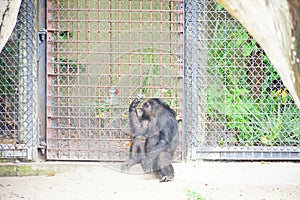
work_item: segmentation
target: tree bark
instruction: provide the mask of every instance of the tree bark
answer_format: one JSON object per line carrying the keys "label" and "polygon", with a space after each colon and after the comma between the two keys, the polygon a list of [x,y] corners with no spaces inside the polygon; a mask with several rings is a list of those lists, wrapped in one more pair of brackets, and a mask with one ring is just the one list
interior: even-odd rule
{"label": "tree bark", "polygon": [[3,48],[10,36],[14,28],[16,23],[19,10],[21,2],[21,0],[0,0],[0,54]]}

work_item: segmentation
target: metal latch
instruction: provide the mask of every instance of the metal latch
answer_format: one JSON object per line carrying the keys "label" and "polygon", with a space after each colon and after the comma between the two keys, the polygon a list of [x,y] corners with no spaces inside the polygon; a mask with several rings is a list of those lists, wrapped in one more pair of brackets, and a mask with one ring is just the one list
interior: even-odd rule
{"label": "metal latch", "polygon": [[[38,44],[37,53],[38,57],[37,55],[37,61],[40,61],[41,53],[41,51],[45,50],[45,44],[42,43],[46,40],[46,37],[47,33],[45,29],[40,29],[42,30],[38,31],[37,36]],[[44,50],[41,50],[42,49]]]}
{"label": "metal latch", "polygon": [[45,41],[46,37],[46,33],[47,33],[45,29],[40,29],[42,30],[38,31],[38,39],[39,43],[41,43]]}
{"label": "metal latch", "polygon": [[45,155],[45,150],[47,149],[47,145],[46,142],[43,141],[39,143],[38,149],[41,150],[42,155]]}

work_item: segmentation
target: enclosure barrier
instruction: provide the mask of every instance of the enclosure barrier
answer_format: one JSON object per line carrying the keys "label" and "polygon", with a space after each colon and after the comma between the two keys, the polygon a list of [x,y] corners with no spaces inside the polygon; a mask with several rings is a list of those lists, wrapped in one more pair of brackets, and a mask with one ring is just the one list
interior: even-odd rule
{"label": "enclosure barrier", "polygon": [[184,133],[186,134],[188,151],[191,159],[227,160],[300,160],[300,112],[264,52],[256,41],[223,7],[210,0],[189,1],[185,0],[185,81],[186,97],[184,117],[186,122]]}
{"label": "enclosure barrier", "polygon": [[[48,1],[47,42],[48,47],[47,72],[47,160],[86,160],[119,161],[125,160],[128,156],[130,143],[132,135],[128,123],[128,106],[138,93],[142,93],[146,99],[153,97],[160,97],[170,105],[177,113],[178,120],[182,119],[183,85],[183,1],[147,1],[113,1],[109,0],[93,1],[52,0]],[[178,148],[177,158],[181,161],[182,153],[182,129],[180,124],[180,144]]]}
{"label": "enclosure barrier", "polygon": [[[220,160],[300,160],[300,112],[264,52],[256,41],[230,14],[212,0],[176,0],[172,1],[150,0],[139,1],[111,0],[91,1],[59,0],[47,0],[45,5],[39,4],[39,13],[45,12],[47,29],[42,29],[36,34],[37,7],[29,0],[23,0],[21,6],[16,27],[0,55],[0,158],[10,158],[35,159],[37,148],[45,151],[47,160],[80,160],[123,161],[128,157],[131,135],[128,123],[128,105],[137,93],[141,93],[147,98],[160,97],[176,111],[180,129],[180,142],[175,160],[195,159]],[[42,41],[46,50],[45,56],[40,48]],[[37,85],[42,78],[46,77],[46,83]],[[45,94],[38,93],[46,87]],[[40,64],[45,57],[45,66]]]}
{"label": "enclosure barrier", "polygon": [[35,154],[36,150],[37,127],[36,124],[37,119],[34,113],[35,101],[36,94],[34,88],[36,89],[34,81],[36,78],[36,74],[34,73],[35,59],[35,26],[34,21],[35,13],[34,4],[29,0],[23,0],[21,4],[20,10],[17,18],[17,22],[12,34],[7,42],[0,55],[0,72],[1,76],[0,83],[0,158],[18,158],[32,160]]}

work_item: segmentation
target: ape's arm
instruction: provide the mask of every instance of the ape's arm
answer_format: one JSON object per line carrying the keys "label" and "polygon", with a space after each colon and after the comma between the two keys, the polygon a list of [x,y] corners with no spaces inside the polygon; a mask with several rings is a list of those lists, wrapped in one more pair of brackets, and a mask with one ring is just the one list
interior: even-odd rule
{"label": "ape's arm", "polygon": [[132,133],[134,136],[145,135],[147,134],[147,125],[145,128],[141,122],[140,118],[139,118],[137,113],[136,108],[141,101],[142,95],[137,95],[137,96],[131,103],[129,107],[129,121]]}
{"label": "ape's arm", "polygon": [[147,127],[143,127],[141,122],[138,116],[136,109],[131,109],[129,112],[129,121],[131,129],[131,131],[133,135],[133,136],[146,135],[147,133]]}

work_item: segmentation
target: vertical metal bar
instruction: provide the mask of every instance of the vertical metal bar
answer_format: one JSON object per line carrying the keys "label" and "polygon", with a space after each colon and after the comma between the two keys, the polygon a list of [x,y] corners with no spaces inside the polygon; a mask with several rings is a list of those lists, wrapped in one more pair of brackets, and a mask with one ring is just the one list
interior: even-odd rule
{"label": "vertical metal bar", "polygon": [[48,12],[48,8],[49,9],[51,4],[50,0],[46,0],[46,36],[46,67],[45,65],[46,71],[46,126],[45,124],[46,128],[46,158],[47,160],[50,156],[50,153],[49,153],[52,149],[48,146],[50,139],[51,138],[53,133],[51,129],[48,127],[51,127],[52,123],[52,120],[50,116],[52,115],[51,109],[49,105],[50,105],[50,99],[53,100],[53,98],[51,98],[51,88],[50,86],[53,82],[53,76],[50,76],[49,73],[54,72],[52,71],[49,62],[50,58],[51,60],[51,55],[50,51],[47,47],[50,46],[50,38],[52,35],[52,25],[53,24],[49,23],[50,17],[50,12]]}
{"label": "vertical metal bar", "polygon": [[[160,7],[160,17],[159,22],[160,20],[160,25],[159,29],[160,27],[159,42],[159,53],[160,51],[159,55],[160,59],[159,58],[160,63],[160,67],[161,65],[162,66],[163,61],[163,57],[162,52],[164,51],[162,41],[163,43],[163,35],[162,37],[163,25],[162,23],[163,19],[163,11],[162,13],[163,7],[163,2],[161,1],[159,5]],[[162,74],[162,67],[161,67],[160,68],[160,88],[161,86],[160,95],[162,95],[162,90],[163,81]],[[170,21],[170,25],[172,23],[171,19]]]}
{"label": "vertical metal bar", "polygon": [[[63,89],[61,89],[61,83],[63,80],[60,73],[63,67],[62,66],[61,61],[63,58],[59,51],[60,44],[58,42],[61,29],[58,27],[60,27],[60,23],[58,20],[56,25],[55,23],[55,27],[52,27],[53,29],[55,28],[56,30],[55,35],[56,33],[56,38],[53,38],[57,41],[54,41],[54,48],[52,51],[56,53],[51,55],[56,59],[56,63],[57,62],[55,67],[51,67],[49,64],[49,66],[53,71],[51,72],[56,74],[54,76],[57,83],[53,82],[48,86],[52,86],[54,88],[53,93],[53,99],[57,98],[57,115],[55,115],[54,120],[56,117],[57,123],[57,124],[54,128],[61,127],[63,126],[63,122],[61,114],[62,114],[63,110],[64,109],[60,106],[63,101],[62,99],[62,95]],[[58,159],[61,159],[63,154],[61,149],[62,145],[62,133],[63,129],[59,128],[55,130],[52,129],[52,132],[56,133],[56,135],[51,134],[52,138],[52,141],[57,141],[57,146],[55,150]],[[58,8],[60,4],[59,0],[55,3],[55,8]],[[60,16],[60,11],[56,11],[56,16]],[[56,66],[56,73],[55,73],[54,69]],[[55,87],[56,85],[56,89],[55,91]],[[53,37],[53,32],[52,35]]]}
{"label": "vertical metal bar", "polygon": [[[129,85],[134,85],[132,84],[133,82],[131,73],[132,71],[132,47],[131,43],[132,39],[132,12],[130,12],[129,15],[129,42],[130,40],[129,47],[129,72],[130,70],[129,79]],[[129,3],[129,9],[132,10],[132,1],[130,0]],[[133,91],[131,87],[130,86],[129,95],[132,95]]]}
{"label": "vertical metal bar", "polygon": [[[100,13],[101,5],[101,1],[98,1],[98,31],[97,29],[98,35],[98,40],[101,45],[102,36],[101,22],[100,24],[101,19],[101,11]],[[96,120],[97,118],[98,124],[99,129],[100,127],[99,134],[99,139],[102,135],[102,123],[104,116],[104,115],[101,110],[102,109],[99,109],[97,115]],[[97,95],[98,101],[98,107],[101,106],[101,75],[99,72],[97,83],[98,81],[98,86],[97,91],[98,91]],[[98,57],[99,58],[98,62],[100,62],[100,65],[98,66],[98,70],[100,73],[102,65],[101,64],[101,54],[99,54]],[[97,158],[101,159],[101,146],[97,151]]]}
{"label": "vertical metal bar", "polygon": [[[122,121],[119,114],[119,108],[117,112],[118,113],[117,116],[117,123],[116,122],[117,128],[116,126],[117,130],[115,131],[117,134],[119,139],[121,139],[120,128],[122,125]],[[117,58],[117,71],[117,83],[121,82],[120,81],[121,71],[121,63],[120,65],[121,60],[122,59],[120,59],[122,55],[118,55]],[[119,15],[123,12],[119,12],[118,15],[118,33],[121,33],[122,31],[122,27],[120,22],[122,19],[122,14],[121,16]],[[121,1],[119,1],[118,6],[118,7],[120,11],[122,10],[122,6]],[[120,47],[121,47],[121,44],[119,42],[118,47],[118,53],[120,53],[122,51]],[[121,34],[118,34],[118,41],[121,41]],[[119,99],[120,103],[122,102],[122,99]],[[119,98],[122,98],[122,96],[119,96]],[[121,94],[123,94],[122,91]],[[123,89],[122,87],[121,89]]]}
{"label": "vertical metal bar", "polygon": [[[139,6],[139,22],[138,20],[139,26],[139,46],[140,52],[143,48],[141,44],[143,43],[142,42],[142,1],[140,1]],[[147,77],[143,77],[143,73],[142,75],[143,70],[142,68],[146,66],[141,64],[142,62],[142,57],[141,53],[138,54],[140,66],[139,69],[140,67],[139,74],[139,84],[140,88],[144,89],[146,89],[142,87],[148,87],[148,85],[143,85],[143,80]],[[149,89],[151,88],[147,88],[147,90]]]}
{"label": "vertical metal bar", "polygon": [[174,59],[172,55],[171,55],[173,51],[172,47],[173,45],[172,46],[173,38],[173,32],[171,31],[175,30],[174,27],[174,23],[172,17],[173,19],[173,10],[172,12],[173,8],[173,3],[174,2],[170,1],[168,3],[169,13],[169,17],[168,15],[169,19],[168,18],[169,22],[169,46],[168,44],[169,48],[168,54],[169,60],[168,58],[170,66],[172,63],[173,65],[173,59]]}
{"label": "vertical metal bar", "polygon": [[[68,53],[66,59],[65,57],[66,64],[67,70],[66,68],[66,73],[67,95],[66,99],[67,99],[66,105],[67,107],[67,127],[66,127],[68,135],[67,145],[68,151],[68,157],[71,158],[72,158],[70,151],[71,147],[71,141],[70,139],[72,135],[71,129],[72,125],[71,121],[72,113],[72,107],[71,109],[72,104],[71,100],[72,96],[70,88],[71,86],[70,79],[72,78],[70,77],[71,71],[70,73],[71,61],[70,54]],[[69,33],[70,29],[69,22],[65,22],[67,23],[67,30],[66,39],[69,40]],[[71,51],[69,42],[67,42],[67,52],[70,52]],[[67,14],[67,19],[70,19],[70,12],[68,9]],[[67,3],[67,8],[70,8],[70,1],[68,0]]]}
{"label": "vertical metal bar", "polygon": [[186,0],[188,3],[189,9],[191,9],[191,16],[190,14],[191,19],[185,19],[190,21],[189,25],[192,27],[189,27],[191,32],[190,37],[185,39],[190,40],[189,44],[189,48],[190,50],[189,55],[192,59],[188,62],[185,62],[186,66],[186,69],[190,70],[191,81],[190,90],[191,90],[190,95],[190,108],[191,112],[189,118],[190,122],[190,131],[189,136],[193,137],[191,138],[192,142],[196,142],[197,138],[193,138],[197,135],[198,118],[198,114],[197,109],[198,111],[197,86],[197,79],[198,61],[197,63],[198,57],[198,53],[194,53],[198,51],[197,41],[198,43],[198,38],[197,15],[197,1],[192,1]]}
{"label": "vertical metal bar", "polygon": [[[197,78],[197,82],[198,96],[197,95],[198,103],[198,113],[199,119],[198,126],[199,134],[197,139],[200,145],[205,145],[206,139],[205,140],[206,134],[205,130],[206,116],[206,90],[205,92],[207,85],[207,53],[208,55],[207,48],[206,40],[207,36],[207,16],[202,14],[203,13],[199,13],[199,10],[205,10],[207,6],[207,0],[203,0],[198,3],[197,8],[199,18],[197,23],[199,31],[198,32],[198,50],[200,49],[199,53],[198,54],[198,62],[197,66],[198,66]],[[201,38],[201,42],[199,42],[199,35]]]}
{"label": "vertical metal bar", "polygon": [[[178,120],[182,120],[180,119],[187,120],[183,118],[183,110],[182,108],[185,102],[184,97],[184,47],[184,0],[178,2],[178,23],[179,21],[178,28],[178,39],[177,43],[178,49],[178,60],[177,62],[179,66],[179,88],[178,93],[179,93],[177,98],[179,98],[179,105]],[[186,152],[188,150],[183,148],[186,146],[182,145],[185,143],[184,139],[186,134],[185,129],[181,129],[181,134],[178,135],[182,138],[180,138],[180,141],[182,141],[181,154],[183,160],[187,160]],[[184,124],[185,122],[186,121],[182,121],[179,123]]]}
{"label": "vertical metal bar", "polygon": [[[198,84],[205,82],[199,78],[199,70],[204,71],[201,67],[205,66],[205,63],[201,63],[201,56],[206,56],[204,51],[198,53],[200,48],[198,38],[201,33],[199,30],[204,30],[203,27],[204,25],[198,22],[199,17],[198,8],[205,5],[205,0],[201,0],[200,2],[191,0],[185,0],[185,23],[185,62],[184,60],[185,68],[185,89],[186,93],[185,98],[185,112],[190,113],[184,117],[189,121],[189,127],[186,131],[188,143],[192,145],[192,153],[194,148],[198,142],[203,143],[205,134],[205,113],[203,109],[204,104],[201,101],[205,99],[205,91],[202,84]],[[187,128],[186,124],[184,128]],[[189,148],[187,145],[185,148]],[[202,79],[204,76],[202,74]]]}
{"label": "vertical metal bar", "polygon": [[[112,9],[111,0],[109,0],[108,5],[108,31],[109,29],[108,38],[109,43],[110,41],[108,52],[109,52],[108,55],[109,66],[108,71],[108,85],[109,87],[107,88],[109,92],[112,82],[111,76],[112,60],[112,52],[113,48],[112,44],[113,34]],[[110,108],[109,111],[109,117],[108,115],[109,121],[109,129],[110,127],[109,134],[109,138],[111,138],[111,127],[112,127],[111,123],[111,119],[112,113]],[[110,160],[111,156],[111,144],[109,141],[108,150],[108,157]],[[109,98],[109,94],[108,93],[106,98]],[[109,104],[109,107],[111,107],[111,104]]]}
{"label": "vertical metal bar", "polygon": [[[82,120],[80,116],[82,115],[81,110],[80,108],[76,108],[75,111],[76,114],[72,114],[71,112],[71,116],[68,116],[73,118],[73,121],[76,121],[73,126],[74,130],[73,129],[73,134],[76,135],[76,139],[77,140],[73,141],[71,139],[72,136],[70,134],[69,141],[70,141],[69,144],[73,143],[72,144],[76,147],[72,150],[75,151],[76,151],[77,158],[79,158],[78,151],[79,145],[80,145],[79,141],[80,135],[82,131],[80,127],[81,123],[81,119]],[[80,34],[81,27],[80,29],[81,22],[77,23],[77,30],[76,44],[77,48],[76,52],[77,56],[77,65],[79,65],[80,56],[79,54],[81,46],[80,45],[80,39],[81,35]],[[81,97],[80,99],[81,93],[81,88],[79,87],[80,83],[80,77],[78,74],[77,78],[77,82],[76,82],[78,85],[77,92],[79,93],[75,96],[79,96],[78,101],[77,103],[76,101],[76,105],[79,106],[81,105]],[[81,15],[79,15],[83,12],[79,10],[77,12],[77,18],[79,21]],[[81,1],[78,1],[77,4],[77,8],[75,9],[79,9]],[[69,28],[71,22],[67,24]],[[71,145],[69,145],[70,150],[71,149]],[[73,91],[75,92],[76,88],[75,90],[75,87]],[[80,67],[77,69],[80,70]]]}
{"label": "vertical metal bar", "polygon": [[35,155],[37,154],[32,151],[34,150],[32,149],[36,147],[35,137],[33,132],[34,128],[33,129],[34,120],[33,115],[34,117],[34,110],[33,89],[34,91],[33,82],[33,77],[34,79],[33,70],[34,51],[33,42],[35,37],[34,34],[35,33],[34,28],[34,21],[33,23],[34,15],[33,13],[34,9],[33,3],[29,0],[28,1],[26,7],[26,34],[26,48],[27,80],[26,86],[27,92],[27,101],[28,105],[27,113],[28,117],[27,121],[28,121],[26,129],[27,129],[27,141],[31,143],[27,146],[29,146],[28,155],[28,159],[33,159],[33,152]]}
{"label": "vertical metal bar", "polygon": [[[91,79],[91,73],[95,70],[90,69],[94,66],[92,65],[91,64],[88,68],[88,112],[88,117],[87,122],[88,120],[87,127],[88,125],[86,132],[89,132],[84,134],[88,136],[86,136],[86,139],[89,135],[88,133],[90,132],[91,124],[91,116],[90,112],[91,110],[90,106],[94,104],[91,101],[92,92],[91,91],[92,84]],[[91,51],[92,53],[91,44],[91,24],[91,0],[88,0],[88,62],[90,63],[92,62],[91,57]],[[88,146],[84,148],[88,148],[84,151],[89,151],[89,150]],[[79,126],[81,126],[80,123]],[[82,157],[81,154],[80,157]],[[86,141],[85,144],[86,146]]]}
{"label": "vertical metal bar", "polygon": [[[46,116],[46,141],[48,145],[49,143],[53,138],[53,131],[50,127],[52,126],[52,120],[53,120],[51,115],[53,114],[51,108],[51,104],[53,100],[53,97],[51,97],[52,93],[53,93],[51,85],[53,84],[53,76],[48,75],[54,73],[53,67],[52,69],[49,63],[48,59],[52,58],[51,51],[50,49],[46,48],[46,60],[45,58],[46,66],[46,78],[47,76],[46,83],[47,83],[46,90]],[[48,21],[51,19],[51,15],[49,11],[48,10],[51,6],[51,0],[46,0],[46,25],[47,33],[46,42],[46,46],[49,45],[50,41],[49,42],[51,35],[52,37],[52,32],[51,32],[53,27],[51,23]],[[50,158],[50,154],[49,152],[53,150],[48,147],[47,146],[46,159]]]}
{"label": "vertical metal bar", "polygon": [[191,75],[191,106],[191,110],[194,112],[191,112],[192,136],[193,143],[197,142],[197,137],[198,129],[197,129],[199,121],[199,117],[198,108],[199,105],[197,93],[198,94],[197,76],[198,72],[198,56],[200,56],[196,53],[198,50],[198,38],[199,34],[198,29],[198,23],[197,19],[198,19],[197,7],[197,3],[198,2],[194,1],[191,3],[192,7],[192,16],[194,16],[192,19],[191,27],[192,31],[191,40],[192,40],[191,45],[191,61],[190,65]]}
{"label": "vertical metal bar", "polygon": [[[83,114],[80,108],[78,108],[78,111],[76,108],[76,115],[73,115],[75,121],[77,121],[77,123],[73,125],[75,129],[78,127],[79,129],[73,131],[75,132],[72,134],[76,135],[76,140],[72,142],[75,147],[73,151],[76,151],[77,158],[79,158],[78,151],[79,145],[80,145],[79,141],[80,135],[82,131],[80,127],[82,120],[80,116]],[[77,60],[79,63],[79,54],[81,45],[80,40],[81,36],[82,37],[81,33],[81,29],[80,24],[81,26],[82,22],[78,22],[80,23],[77,23],[77,41],[76,39],[77,47],[78,47],[77,50],[79,52],[76,52],[78,56],[78,60]],[[81,87],[79,87],[80,84],[80,76],[78,76],[78,83],[76,84],[79,84],[78,87],[78,97],[79,95],[78,102],[78,106],[80,106],[82,102],[80,97],[81,95]],[[83,12],[79,10],[77,13],[77,18],[78,20],[81,19],[80,14]],[[77,8],[75,9],[79,9],[81,1],[78,1],[77,4]],[[88,70],[87,68],[87,72],[88,74]],[[69,138],[71,139],[71,135]],[[71,149],[71,146],[70,147]]]}
{"label": "vertical metal bar", "polygon": [[[38,53],[37,58],[38,62],[37,63],[38,69],[37,73],[38,91],[38,115],[39,137],[38,139],[39,147],[44,153],[44,149],[46,146],[46,65],[46,36],[47,38],[46,31],[47,27],[46,22],[46,0],[39,0],[38,5],[39,5],[38,14],[38,31],[42,31],[46,34],[44,36],[40,35],[37,36],[38,42]],[[45,37],[45,38],[41,38],[39,37]]]}

